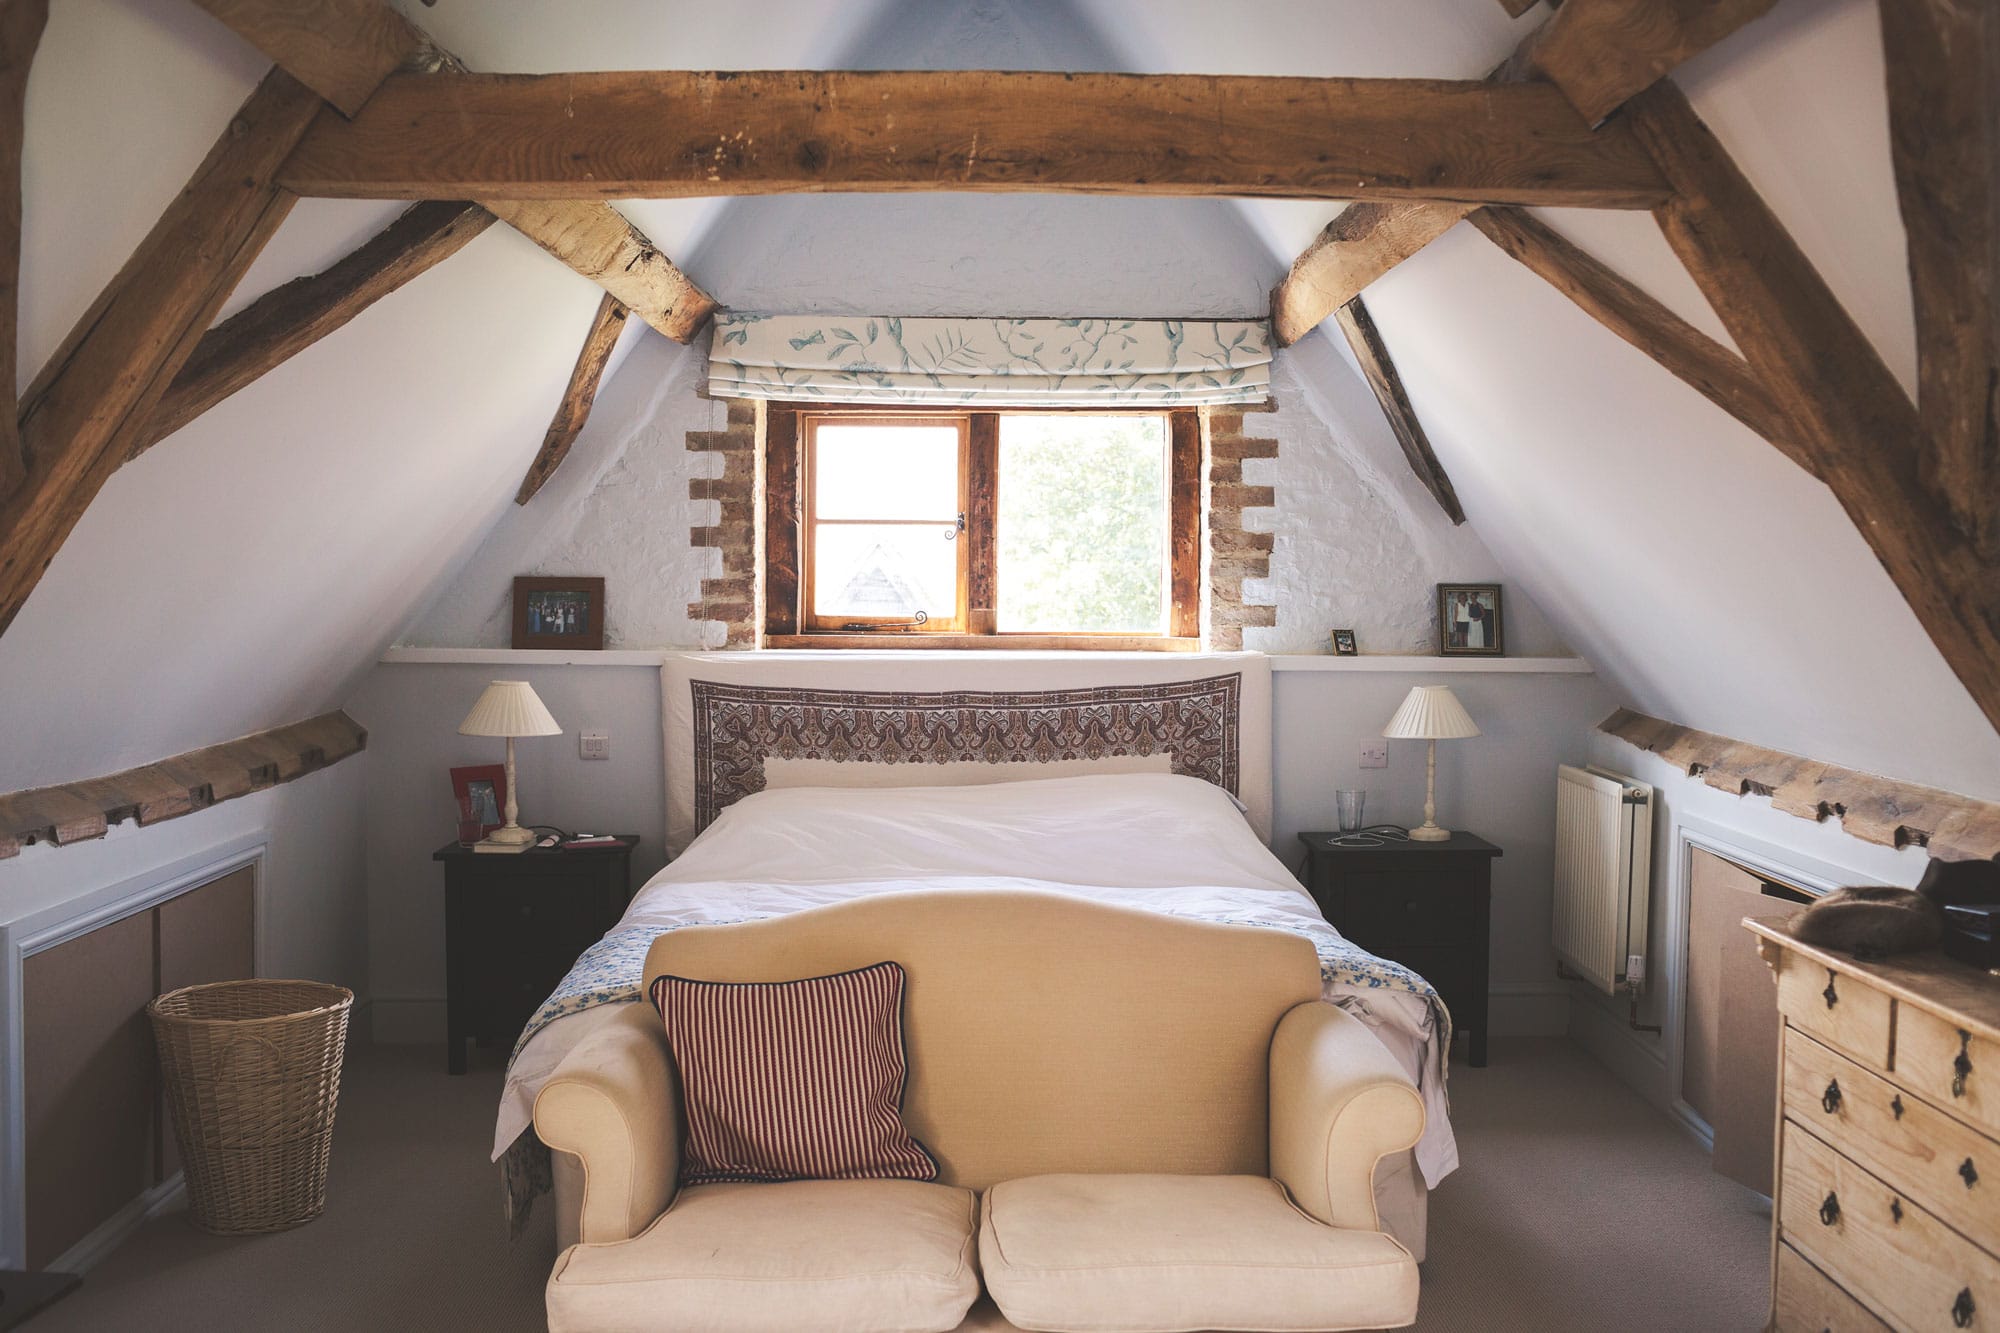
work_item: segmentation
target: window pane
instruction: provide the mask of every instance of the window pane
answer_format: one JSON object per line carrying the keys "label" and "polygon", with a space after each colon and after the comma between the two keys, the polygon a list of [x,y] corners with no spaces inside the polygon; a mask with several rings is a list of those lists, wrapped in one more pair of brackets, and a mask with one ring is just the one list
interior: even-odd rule
{"label": "window pane", "polygon": [[1005,416],[1000,419],[996,549],[998,628],[1013,632],[1163,633],[1166,628],[1169,430],[1164,416],[1064,416]]}
{"label": "window pane", "polygon": [[956,615],[958,545],[945,539],[952,526],[942,522],[936,525],[820,524],[815,529],[814,603],[816,615],[836,617],[910,620],[919,609],[933,619],[948,620]]}
{"label": "window pane", "polygon": [[813,432],[815,507],[817,517],[843,519],[953,519],[959,511],[959,429],[952,425],[818,425]]}

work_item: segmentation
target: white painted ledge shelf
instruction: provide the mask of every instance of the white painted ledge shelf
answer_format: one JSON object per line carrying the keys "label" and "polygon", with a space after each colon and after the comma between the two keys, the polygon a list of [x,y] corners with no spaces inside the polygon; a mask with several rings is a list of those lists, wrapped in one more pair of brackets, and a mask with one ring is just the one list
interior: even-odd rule
{"label": "white painted ledge shelf", "polygon": [[[1571,657],[1439,657],[1435,656],[1272,654],[1269,659],[1275,672],[1362,672],[1416,674],[1470,673],[1534,674],[1592,674],[1594,669],[1586,659]],[[454,648],[398,646],[387,649],[379,661],[388,664],[457,664],[535,666],[659,667],[667,656],[699,651],[695,649],[611,649],[596,651],[545,649]],[[1095,653],[1078,652],[1079,657],[1101,656]]]}

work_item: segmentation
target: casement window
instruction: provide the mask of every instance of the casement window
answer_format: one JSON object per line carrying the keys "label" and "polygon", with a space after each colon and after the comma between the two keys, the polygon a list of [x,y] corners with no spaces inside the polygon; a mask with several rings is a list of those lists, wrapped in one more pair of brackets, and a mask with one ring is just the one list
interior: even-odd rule
{"label": "casement window", "polygon": [[1189,647],[1199,628],[1200,425],[1193,409],[1122,412],[1025,410],[1015,412],[853,409],[772,404],[766,426],[767,640],[774,646],[874,646],[922,638],[925,647]]}

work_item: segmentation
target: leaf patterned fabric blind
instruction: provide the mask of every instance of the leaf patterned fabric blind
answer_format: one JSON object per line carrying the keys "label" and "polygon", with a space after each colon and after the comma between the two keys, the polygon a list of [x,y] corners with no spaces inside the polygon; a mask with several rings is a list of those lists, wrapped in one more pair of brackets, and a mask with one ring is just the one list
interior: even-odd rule
{"label": "leaf patterned fabric blind", "polygon": [[711,348],[709,389],[714,396],[802,401],[1002,407],[1161,407],[1260,402],[1269,397],[1271,350],[1267,321],[1054,319],[983,319],[760,315],[736,312],[717,315]]}

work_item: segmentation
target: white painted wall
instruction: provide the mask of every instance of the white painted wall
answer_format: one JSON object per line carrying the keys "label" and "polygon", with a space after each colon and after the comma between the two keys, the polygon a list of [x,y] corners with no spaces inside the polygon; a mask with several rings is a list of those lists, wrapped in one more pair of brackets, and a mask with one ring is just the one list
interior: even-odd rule
{"label": "white painted wall", "polygon": [[[499,762],[498,742],[458,736],[454,728],[488,680],[498,675],[529,680],[565,729],[564,736],[517,743],[523,821],[639,834],[646,840],[634,858],[635,886],[663,864],[665,806],[658,668],[649,666],[483,665],[382,663],[369,674],[348,708],[370,731],[371,778],[366,800],[368,921],[377,1035],[388,1040],[442,1040],[443,971],[442,871],[429,856],[451,838],[455,816],[448,771],[452,766]],[[1483,729],[1481,738],[1439,747],[1440,820],[1484,835],[1507,849],[1495,870],[1494,1021],[1515,1031],[1561,1032],[1567,1021],[1567,999],[1554,980],[1547,946],[1555,764],[1583,758],[1592,726],[1614,706],[1603,686],[1588,674],[1278,672],[1274,680],[1274,850],[1296,870],[1302,859],[1295,834],[1333,826],[1333,790],[1346,785],[1366,789],[1370,822],[1422,822],[1423,747],[1393,742],[1390,769],[1360,770],[1360,742],[1376,737],[1413,683],[1449,682]],[[578,759],[576,733],[587,728],[610,731],[613,757],[608,763]]]}

